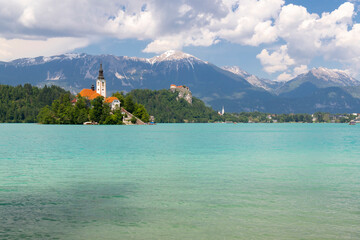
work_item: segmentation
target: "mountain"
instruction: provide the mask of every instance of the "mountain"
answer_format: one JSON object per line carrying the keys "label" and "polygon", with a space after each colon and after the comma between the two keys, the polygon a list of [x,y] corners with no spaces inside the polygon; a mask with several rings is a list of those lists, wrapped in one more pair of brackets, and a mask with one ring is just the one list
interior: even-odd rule
{"label": "mountain", "polygon": [[309,71],[308,73],[302,74],[291,80],[287,82],[277,90],[278,94],[290,93],[291,92],[300,86],[305,83],[310,83],[318,88],[335,87],[349,87],[360,86],[360,81],[357,80],[348,75],[345,71],[334,69],[329,69],[321,67],[320,68],[316,68]]}
{"label": "mountain", "polygon": [[281,98],[288,99],[288,104],[293,107],[290,111],[294,110],[302,112],[306,111],[309,112],[314,112],[318,111],[335,113],[350,112],[360,112],[360,82],[353,78],[343,71],[335,69],[327,69],[322,67],[310,70],[308,73],[302,74],[291,80],[285,83],[274,92]]}
{"label": "mountain", "polygon": [[279,82],[266,79],[259,78],[256,76],[248,73],[237,66],[224,66],[223,69],[233,73],[243,78],[247,81],[252,85],[256,87],[262,88],[270,92],[274,92],[284,84],[284,82]]}
{"label": "mountain", "polygon": [[[116,91],[123,91],[128,92],[134,89],[168,89],[171,84],[188,86],[194,95],[214,107],[214,109],[220,109],[224,104],[227,111],[253,111],[257,110],[264,111],[262,104],[266,99],[273,98],[273,95],[260,88],[254,87],[242,77],[224,70],[210,63],[201,60],[191,55],[177,51],[168,51],[163,54],[149,59],[130,57],[121,57],[110,55],[104,55],[96,56],[84,54],[67,54],[49,57],[43,57],[20,59],[5,63],[0,63],[0,83],[14,85],[29,83],[38,86],[50,85],[54,84],[76,93],[83,88],[90,88],[97,76],[100,63],[103,63],[105,79],[107,80],[107,89],[109,94]],[[241,99],[240,104],[236,102]]]}
{"label": "mountain", "polygon": [[168,89],[171,84],[182,85],[189,87],[193,95],[202,100],[216,110],[220,110],[224,106],[226,112],[256,111],[278,113],[311,113],[315,111],[348,112],[360,112],[360,105],[356,96],[356,90],[352,87],[352,94],[345,86],[359,85],[357,81],[349,77],[343,72],[337,70],[332,71],[324,69],[311,70],[308,74],[301,75],[286,84],[258,78],[238,68],[230,67],[220,68],[189,54],[172,50],[151,58],[142,58],[108,55],[66,54],[55,56],[19,59],[9,62],[0,62],[0,84],[17,85],[27,83],[37,86],[58,85],[76,94],[82,89],[91,87],[97,77],[100,63],[103,64],[105,78],[107,82],[108,95],[117,91],[129,92],[134,89],[149,89],[153,90]]}
{"label": "mountain", "polygon": [[338,87],[319,88],[312,84],[308,82],[303,84],[298,88],[287,94],[280,95],[280,98],[287,99],[289,107],[288,112],[292,112],[311,113],[318,112],[343,113],[360,112],[360,99],[354,97],[342,88]]}

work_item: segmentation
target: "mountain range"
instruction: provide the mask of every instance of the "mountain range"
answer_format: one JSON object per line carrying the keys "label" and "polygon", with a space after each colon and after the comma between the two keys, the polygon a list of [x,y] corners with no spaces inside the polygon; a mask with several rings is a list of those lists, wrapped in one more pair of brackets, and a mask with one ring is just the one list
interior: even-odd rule
{"label": "mountain range", "polygon": [[37,86],[52,85],[58,85],[76,94],[83,88],[90,88],[97,77],[100,63],[103,64],[105,78],[107,82],[108,94],[117,91],[123,91],[127,92],[133,89],[167,89],[172,84],[188,86],[194,95],[218,111],[224,105],[226,112],[255,111],[278,113],[312,113],[318,111],[337,113],[354,112],[360,112],[360,82],[342,71],[323,68],[312,69],[308,73],[300,75],[287,82],[279,82],[259,78],[242,70],[238,67],[220,67],[185,53],[171,50],[152,58],[142,58],[107,55],[67,54],[55,56],[19,59],[9,62],[0,62],[0,84],[17,85],[27,83]]}

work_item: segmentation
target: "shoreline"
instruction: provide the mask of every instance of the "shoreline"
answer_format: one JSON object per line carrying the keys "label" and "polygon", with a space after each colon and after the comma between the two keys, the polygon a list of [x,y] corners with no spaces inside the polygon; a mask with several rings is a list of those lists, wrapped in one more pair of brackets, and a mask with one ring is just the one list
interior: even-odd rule
{"label": "shoreline", "polygon": [[[315,122],[311,123],[305,122],[279,122],[275,123],[267,122],[254,122],[250,123],[238,122],[227,122],[229,123],[223,122],[218,122],[198,123],[200,122],[194,123],[165,123],[145,124],[140,125],[136,124],[127,125],[123,124],[122,125],[110,124],[94,124],[90,125],[84,124],[52,124],[32,123],[24,123],[18,122],[14,123],[6,122],[2,122],[0,125],[11,124],[21,124],[38,125],[61,126],[59,125],[70,126],[153,126],[157,125],[174,124],[224,124],[228,124],[226,125],[235,124],[342,124],[349,125],[349,122],[343,123],[322,122]],[[360,122],[356,122],[356,124],[360,124]]]}

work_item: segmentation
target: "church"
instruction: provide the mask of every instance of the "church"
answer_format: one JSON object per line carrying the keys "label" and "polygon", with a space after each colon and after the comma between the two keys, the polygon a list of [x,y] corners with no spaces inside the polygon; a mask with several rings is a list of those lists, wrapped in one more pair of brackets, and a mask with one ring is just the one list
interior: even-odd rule
{"label": "church", "polygon": [[109,103],[111,107],[112,111],[113,110],[117,108],[120,108],[120,103],[119,99],[115,97],[111,97],[107,98],[106,95],[106,79],[105,81],[102,65],[101,63],[98,76],[96,82],[96,92],[93,84],[90,89],[82,89],[79,94],[81,96],[87,98],[87,99],[92,100],[100,96],[104,97],[104,102]]}

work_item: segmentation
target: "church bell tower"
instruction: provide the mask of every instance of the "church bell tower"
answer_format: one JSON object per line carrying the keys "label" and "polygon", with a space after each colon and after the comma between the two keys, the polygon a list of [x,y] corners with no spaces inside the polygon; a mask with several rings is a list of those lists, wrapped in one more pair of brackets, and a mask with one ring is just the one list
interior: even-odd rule
{"label": "church bell tower", "polygon": [[96,92],[105,98],[106,98],[106,80],[104,78],[102,66],[102,64],[100,64],[99,74],[96,82]]}

